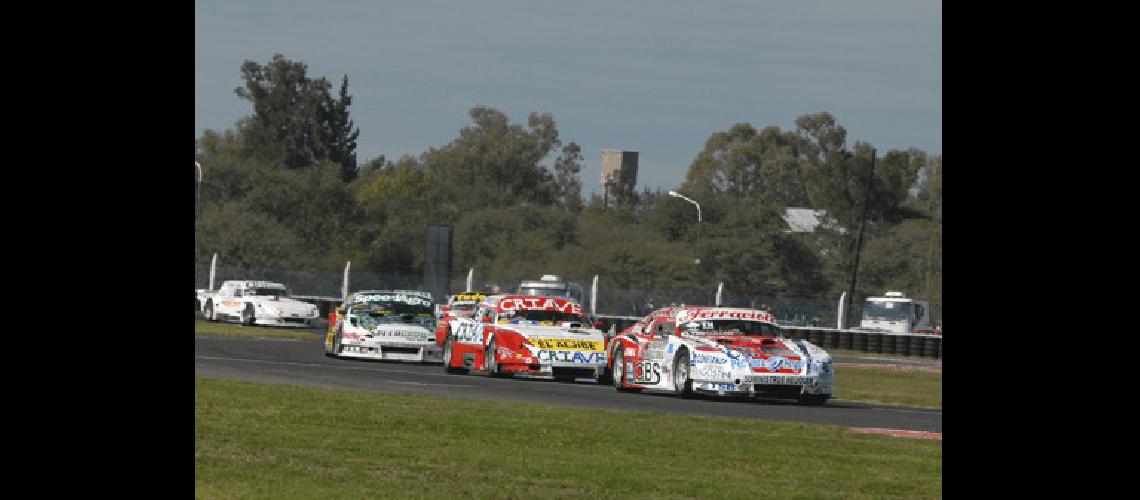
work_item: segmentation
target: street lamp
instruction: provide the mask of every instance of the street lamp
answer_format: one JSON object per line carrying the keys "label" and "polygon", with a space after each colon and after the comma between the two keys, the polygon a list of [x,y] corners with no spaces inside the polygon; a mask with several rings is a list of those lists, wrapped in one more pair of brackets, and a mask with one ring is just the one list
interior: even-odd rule
{"label": "street lamp", "polygon": [[[680,198],[693,204],[696,206],[698,213],[698,218],[697,245],[695,245],[699,247],[700,232],[700,223],[702,220],[701,211],[699,203],[674,191],[670,191],[667,193],[671,196]],[[700,258],[695,258],[695,264],[700,264]]]}
{"label": "street lamp", "polygon": [[199,162],[195,161],[195,164],[197,172],[196,198],[196,215],[198,212],[198,208],[200,204],[200,186],[202,178],[202,168]]}

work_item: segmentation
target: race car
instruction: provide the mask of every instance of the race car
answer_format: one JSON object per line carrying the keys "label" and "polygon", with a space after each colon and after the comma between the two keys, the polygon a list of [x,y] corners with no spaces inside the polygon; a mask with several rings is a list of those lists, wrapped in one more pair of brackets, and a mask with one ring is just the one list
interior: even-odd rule
{"label": "race car", "polygon": [[570,298],[518,295],[498,295],[485,298],[472,318],[454,318],[452,328],[444,343],[444,367],[446,373],[466,373],[470,370],[483,371],[487,376],[495,377],[516,375],[570,382],[578,378],[602,379],[606,362],[604,333],[589,327],[581,305]]}
{"label": "race car", "polygon": [[435,319],[432,313],[432,300],[429,292],[400,290],[366,290],[348,295],[347,301],[330,314],[329,328],[325,337],[325,351],[327,356],[420,362],[439,362],[443,352],[434,340]]}
{"label": "race car", "polygon": [[771,314],[755,309],[691,306],[659,309],[613,338],[608,348],[613,386],[619,391],[663,391],[683,396],[699,393],[715,395],[794,397],[802,404],[817,405],[825,403],[831,396],[834,379],[831,357],[826,351],[804,340],[793,340],[783,337]]}
{"label": "race car", "polygon": [[484,293],[467,293],[451,295],[446,304],[436,304],[436,311],[437,323],[435,337],[438,345],[442,347],[447,337],[450,333],[453,320],[457,318],[468,318],[473,316],[481,301],[487,297]]}
{"label": "race car", "polygon": [[266,281],[252,281],[232,280],[223,282],[219,290],[212,294],[198,294],[198,301],[203,303],[203,316],[210,321],[236,321],[248,326],[257,325],[295,327],[312,327],[319,316],[319,310],[315,305],[288,297],[288,290],[283,284]]}

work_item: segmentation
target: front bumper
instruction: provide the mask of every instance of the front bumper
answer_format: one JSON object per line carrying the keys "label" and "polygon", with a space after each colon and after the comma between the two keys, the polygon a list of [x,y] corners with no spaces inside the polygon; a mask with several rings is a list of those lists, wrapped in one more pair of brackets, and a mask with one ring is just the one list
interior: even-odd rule
{"label": "front bumper", "polygon": [[442,362],[443,349],[433,342],[427,343],[401,343],[397,342],[385,343],[353,343],[345,342],[342,346],[340,356],[344,357],[411,362]]}
{"label": "front bumper", "polygon": [[267,326],[292,327],[295,328],[311,328],[315,326],[316,317],[311,317],[307,318],[301,317],[272,317],[264,318],[255,316],[254,321],[254,325]]}
{"label": "front bumper", "polygon": [[798,392],[809,394],[832,394],[833,379],[830,375],[824,374],[802,375],[768,374],[750,374],[742,376],[731,381],[717,380],[704,380],[694,379],[692,386],[694,390],[707,393],[745,395],[754,396],[758,394]]}

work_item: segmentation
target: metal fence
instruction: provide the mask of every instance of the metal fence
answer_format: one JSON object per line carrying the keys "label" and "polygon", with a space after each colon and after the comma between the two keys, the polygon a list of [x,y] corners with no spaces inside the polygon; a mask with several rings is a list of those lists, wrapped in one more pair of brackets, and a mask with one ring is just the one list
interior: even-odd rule
{"label": "metal fence", "polygon": [[[619,288],[607,284],[603,275],[598,282],[597,314],[621,316],[642,316],[659,307],[687,305],[710,305],[715,303],[716,293],[715,284],[706,290],[672,289],[661,288],[652,290]],[[725,288],[722,294],[722,306],[764,308],[774,315],[778,323],[785,326],[824,327],[837,327],[838,297],[826,298],[785,297],[772,295],[744,295]],[[219,262],[215,275],[215,289],[226,280],[266,280],[286,284],[292,295],[309,296],[340,297],[344,271],[316,271],[226,266]],[[429,290],[424,275],[405,272],[377,272],[351,269],[349,292],[367,289],[388,289]],[[476,270],[475,288],[483,291],[486,283],[497,283],[503,293],[513,293],[519,282],[478,275]],[[208,288],[210,262],[195,263],[195,289]],[[449,273],[450,291],[456,293],[465,290],[467,275],[465,271]],[[589,292],[593,276],[561,276],[566,281],[580,284],[587,293],[585,306],[589,306]],[[849,318],[859,318],[862,313],[861,304],[854,303]],[[941,319],[940,308],[934,307],[931,315],[937,324]],[[444,297],[434,297],[438,303]]]}

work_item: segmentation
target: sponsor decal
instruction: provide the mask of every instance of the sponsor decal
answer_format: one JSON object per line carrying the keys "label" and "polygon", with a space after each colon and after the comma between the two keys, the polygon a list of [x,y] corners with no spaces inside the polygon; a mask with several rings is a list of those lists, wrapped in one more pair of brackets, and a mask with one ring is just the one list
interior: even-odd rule
{"label": "sponsor decal", "polygon": [[658,384],[661,379],[661,364],[656,362],[639,362],[634,364],[634,382],[641,384]]}
{"label": "sponsor decal", "polygon": [[706,382],[702,383],[698,386],[702,389],[716,391],[737,391],[737,385],[729,383],[718,383]]}
{"label": "sponsor decal", "polygon": [[600,351],[604,350],[604,341],[598,340],[554,339],[543,339],[531,338],[530,340],[534,345],[540,349],[551,350],[569,350],[592,351]]}
{"label": "sponsor decal", "polygon": [[636,355],[636,349],[627,347],[625,348],[624,349],[624,357],[629,358],[630,358]]}
{"label": "sponsor decal", "polygon": [[694,353],[692,360],[693,364],[715,364],[722,365],[728,363],[727,359],[716,356],[706,354]]}
{"label": "sponsor decal", "polygon": [[754,310],[742,310],[707,309],[697,311],[683,310],[677,314],[677,318],[678,322],[685,322],[700,319],[715,319],[719,318],[738,319],[752,319],[772,322],[774,319],[774,315],[762,311]]}
{"label": "sponsor decal", "polygon": [[774,356],[767,359],[755,359],[749,360],[748,365],[753,368],[761,368],[770,371],[776,371],[782,369],[788,369],[799,372],[802,368],[804,363],[802,360],[794,360],[779,356]]}
{"label": "sponsor decal", "polygon": [[711,368],[698,368],[693,370],[693,377],[699,379],[726,380],[730,380],[733,378],[730,372],[728,371]]}
{"label": "sponsor decal", "polygon": [[605,354],[601,352],[564,351],[546,350],[541,350],[537,352],[537,359],[541,362],[556,362],[571,363],[596,364],[605,362]]}
{"label": "sponsor decal", "polygon": [[570,300],[564,299],[532,297],[533,298],[506,298],[499,301],[498,308],[501,311],[528,310],[534,310],[559,311],[572,314],[581,315],[583,310],[581,305]]}
{"label": "sponsor decal", "polygon": [[431,299],[421,296],[400,293],[398,294],[365,294],[355,296],[352,301],[353,304],[375,303],[386,302],[398,302],[413,305],[432,306]]}
{"label": "sponsor decal", "polygon": [[468,294],[457,294],[454,298],[453,303],[463,301],[478,302],[483,300],[487,297],[483,294],[475,293]]}
{"label": "sponsor decal", "polygon": [[623,371],[625,375],[626,383],[633,383],[634,378],[633,369],[633,362],[627,359],[625,362],[625,367]]}
{"label": "sponsor decal", "polygon": [[666,351],[668,354],[672,354],[674,350],[674,346],[673,344],[669,344]]}

